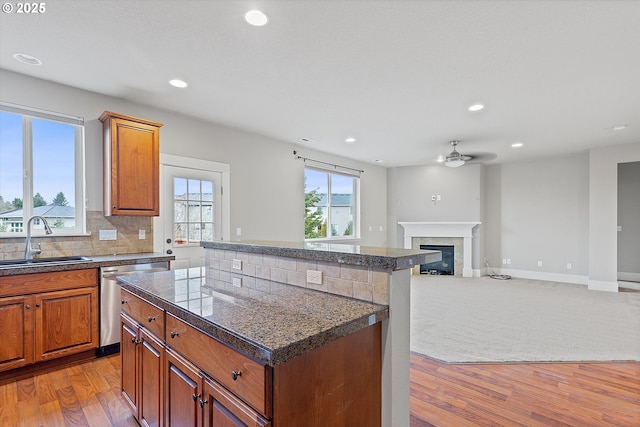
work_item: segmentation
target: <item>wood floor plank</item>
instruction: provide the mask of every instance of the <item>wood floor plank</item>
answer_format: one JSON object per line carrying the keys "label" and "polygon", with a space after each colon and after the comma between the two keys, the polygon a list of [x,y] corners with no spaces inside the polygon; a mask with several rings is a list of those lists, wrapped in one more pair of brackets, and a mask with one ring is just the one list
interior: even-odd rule
{"label": "wood floor plank", "polygon": [[[459,419],[476,422],[488,419],[495,425],[552,426],[611,426],[640,427],[640,392],[640,362],[602,363],[469,364],[448,364],[416,354],[411,354],[411,426],[457,426]],[[436,405],[439,410],[433,411],[433,401],[448,403]]]}
{"label": "wood floor plank", "polygon": [[[412,353],[410,380],[410,427],[436,427],[519,426],[534,427],[557,426],[597,426],[640,427],[640,362],[607,363],[464,364],[447,364]],[[10,382],[0,384],[0,426],[62,426],[139,427],[120,393],[120,355],[113,355]]]}

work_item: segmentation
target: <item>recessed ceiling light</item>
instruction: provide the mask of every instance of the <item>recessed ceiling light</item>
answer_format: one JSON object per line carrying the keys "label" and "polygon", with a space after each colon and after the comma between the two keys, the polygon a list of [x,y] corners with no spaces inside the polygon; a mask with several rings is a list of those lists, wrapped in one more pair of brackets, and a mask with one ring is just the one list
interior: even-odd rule
{"label": "recessed ceiling light", "polygon": [[511,145],[511,147],[516,148],[518,148],[523,146],[523,143],[521,142],[516,142]]}
{"label": "recessed ceiling light", "polygon": [[245,19],[250,25],[257,26],[265,26],[268,22],[268,17],[262,12],[258,10],[251,10],[244,15]]}
{"label": "recessed ceiling light", "polygon": [[356,141],[356,139],[352,137],[347,137],[345,140],[345,142],[350,143],[352,143]]}
{"label": "recessed ceiling light", "polygon": [[482,110],[483,108],[484,110],[484,105],[482,104],[474,104],[470,106],[469,105],[468,110],[473,112]]}
{"label": "recessed ceiling light", "polygon": [[374,162],[381,163],[385,162],[384,161],[379,159],[375,159]]}
{"label": "recessed ceiling light", "polygon": [[173,79],[168,82],[173,86],[179,88],[185,88],[189,85],[187,83],[181,80],[177,79]]}
{"label": "recessed ceiling light", "polygon": [[30,55],[19,53],[17,53],[13,55],[14,59],[25,64],[37,66],[42,65],[42,61],[39,59]]}
{"label": "recessed ceiling light", "polygon": [[306,143],[313,144],[317,142],[311,139],[305,138],[301,138],[301,142],[302,141]]}
{"label": "recessed ceiling light", "polygon": [[626,129],[626,125],[617,125],[612,128],[613,131],[618,131]]}

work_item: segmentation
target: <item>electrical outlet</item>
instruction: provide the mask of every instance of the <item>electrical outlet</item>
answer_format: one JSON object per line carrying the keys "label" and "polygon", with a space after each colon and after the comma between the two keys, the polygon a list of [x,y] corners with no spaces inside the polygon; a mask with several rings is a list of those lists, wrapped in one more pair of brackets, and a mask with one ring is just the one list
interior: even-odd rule
{"label": "electrical outlet", "polygon": [[571,263],[567,263],[567,269],[572,269],[572,264]]}
{"label": "electrical outlet", "polygon": [[307,282],[313,284],[322,284],[322,271],[311,270],[307,270]]}
{"label": "electrical outlet", "polygon": [[138,238],[141,240],[147,239],[146,238],[146,232],[143,228],[142,230],[139,230]]}
{"label": "electrical outlet", "polygon": [[242,268],[242,260],[237,259],[233,259],[232,264],[232,268],[234,269],[241,270]]}
{"label": "electrical outlet", "polygon": [[503,258],[502,263],[504,265],[508,264],[507,263],[507,259],[505,258]]}
{"label": "electrical outlet", "polygon": [[510,265],[511,263],[511,259],[509,258],[507,258],[507,264]]}
{"label": "electrical outlet", "polygon": [[436,198],[437,201],[441,201],[441,195],[437,195]]}
{"label": "electrical outlet", "polygon": [[240,227],[237,227],[236,230],[236,236],[240,237],[242,235],[242,231]]}
{"label": "electrical outlet", "polygon": [[436,201],[436,195],[432,195],[431,198],[432,201]]}
{"label": "electrical outlet", "polygon": [[537,265],[539,266],[537,267],[542,267],[543,264],[542,261],[538,261]]}
{"label": "electrical outlet", "polygon": [[232,278],[232,282],[233,286],[238,287],[242,287],[242,279],[240,278],[234,278],[236,277]]}

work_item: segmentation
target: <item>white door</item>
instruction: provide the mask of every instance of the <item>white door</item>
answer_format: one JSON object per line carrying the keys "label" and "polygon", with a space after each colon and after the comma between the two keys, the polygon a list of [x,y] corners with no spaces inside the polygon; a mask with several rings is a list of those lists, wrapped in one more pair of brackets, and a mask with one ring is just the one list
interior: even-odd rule
{"label": "white door", "polygon": [[162,196],[160,217],[162,221],[162,244],[164,253],[173,254],[176,259],[172,263],[172,269],[204,266],[204,250],[200,245],[200,240],[222,240],[222,173],[219,172],[167,165],[162,165]]}

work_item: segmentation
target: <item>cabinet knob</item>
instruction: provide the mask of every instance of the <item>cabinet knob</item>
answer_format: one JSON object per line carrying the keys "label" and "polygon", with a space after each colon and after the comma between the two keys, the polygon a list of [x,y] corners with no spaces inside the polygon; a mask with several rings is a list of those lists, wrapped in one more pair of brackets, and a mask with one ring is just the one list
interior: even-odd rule
{"label": "cabinet knob", "polygon": [[31,306],[27,304],[26,306],[25,304],[25,308],[27,309],[30,309],[31,307]]}
{"label": "cabinet knob", "polygon": [[38,308],[41,306],[38,302],[35,306]]}
{"label": "cabinet knob", "polygon": [[123,305],[128,303],[128,301],[126,300],[121,300],[121,304]]}
{"label": "cabinet knob", "polygon": [[201,398],[201,394],[192,394],[192,397],[194,401],[197,401],[200,396]]}
{"label": "cabinet knob", "polygon": [[235,381],[242,375],[241,371],[232,371],[231,374],[233,381]]}
{"label": "cabinet knob", "polygon": [[208,401],[209,400],[204,400],[204,402],[201,398],[199,401],[199,403],[201,408],[203,408],[206,403],[207,405]]}
{"label": "cabinet knob", "polygon": [[148,322],[152,322],[152,321],[156,320],[156,317],[154,316],[148,316]]}
{"label": "cabinet knob", "polygon": [[171,338],[174,338],[179,335],[179,333],[175,331],[172,331],[170,334]]}

